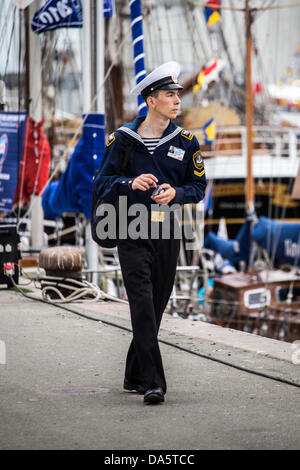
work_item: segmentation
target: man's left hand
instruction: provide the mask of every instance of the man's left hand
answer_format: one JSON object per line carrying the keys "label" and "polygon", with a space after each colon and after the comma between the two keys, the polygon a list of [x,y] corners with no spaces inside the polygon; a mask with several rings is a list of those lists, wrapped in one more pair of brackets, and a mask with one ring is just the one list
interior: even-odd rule
{"label": "man's left hand", "polygon": [[164,190],[164,192],[156,196],[151,196],[151,200],[152,199],[158,204],[167,204],[176,198],[176,191],[171,185],[167,183],[163,183],[161,186]]}

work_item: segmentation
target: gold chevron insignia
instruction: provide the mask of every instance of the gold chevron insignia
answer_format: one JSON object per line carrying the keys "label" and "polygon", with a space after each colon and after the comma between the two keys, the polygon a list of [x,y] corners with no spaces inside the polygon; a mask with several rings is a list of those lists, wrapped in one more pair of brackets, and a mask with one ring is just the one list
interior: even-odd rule
{"label": "gold chevron insignia", "polygon": [[194,169],[194,174],[199,177],[203,176],[205,174],[205,170],[204,170],[200,172],[199,172],[195,170]]}

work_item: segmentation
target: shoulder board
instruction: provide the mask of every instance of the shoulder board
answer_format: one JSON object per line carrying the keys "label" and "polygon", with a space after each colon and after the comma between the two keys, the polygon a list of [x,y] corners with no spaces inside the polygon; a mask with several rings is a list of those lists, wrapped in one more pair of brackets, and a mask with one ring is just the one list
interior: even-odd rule
{"label": "shoulder board", "polygon": [[184,130],[182,130],[181,135],[187,139],[190,140],[192,140],[193,136],[193,135],[190,131]]}
{"label": "shoulder board", "polygon": [[115,134],[116,133],[113,133],[109,135],[107,140],[106,143],[106,147],[110,146],[115,140],[116,139]]}

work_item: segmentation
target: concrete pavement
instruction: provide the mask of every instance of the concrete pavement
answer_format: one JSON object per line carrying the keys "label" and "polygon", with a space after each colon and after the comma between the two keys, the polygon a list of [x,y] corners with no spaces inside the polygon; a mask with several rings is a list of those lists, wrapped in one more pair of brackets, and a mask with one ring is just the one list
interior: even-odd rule
{"label": "concrete pavement", "polygon": [[[126,353],[131,339],[131,333],[99,321],[92,321],[52,306],[24,298],[20,293],[2,288],[0,292],[0,341],[6,352],[0,364],[1,389],[0,414],[0,449],[99,449],[103,450],[234,449],[298,449],[300,442],[300,427],[299,388],[252,374],[161,344],[161,348],[168,386],[165,404],[155,406],[144,405],[142,396],[122,391],[122,385]],[[300,382],[300,365],[296,364],[293,345],[211,325],[164,315],[159,338],[200,353],[281,378]],[[69,306],[98,320],[106,320],[130,329],[128,305],[104,301],[95,303],[76,303]],[[27,286],[36,295],[41,295],[37,290]]]}

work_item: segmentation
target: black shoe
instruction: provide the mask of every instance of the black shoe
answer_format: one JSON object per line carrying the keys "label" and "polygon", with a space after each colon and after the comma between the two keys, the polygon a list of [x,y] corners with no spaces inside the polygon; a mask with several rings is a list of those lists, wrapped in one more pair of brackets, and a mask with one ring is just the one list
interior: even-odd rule
{"label": "black shoe", "polygon": [[159,403],[164,402],[164,393],[161,387],[155,387],[157,388],[148,389],[144,395],[144,402],[146,403],[155,404]]}
{"label": "black shoe", "polygon": [[145,389],[141,388],[143,387],[139,385],[130,384],[125,378],[123,386],[124,390],[135,392],[139,394],[143,394],[145,393]]}

